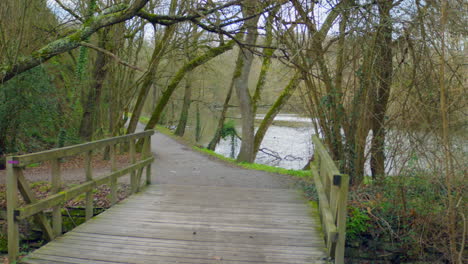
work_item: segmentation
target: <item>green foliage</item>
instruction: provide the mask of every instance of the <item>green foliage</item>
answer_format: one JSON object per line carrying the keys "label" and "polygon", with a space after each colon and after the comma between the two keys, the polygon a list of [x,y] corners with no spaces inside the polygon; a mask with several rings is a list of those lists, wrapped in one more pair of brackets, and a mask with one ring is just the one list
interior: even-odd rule
{"label": "green foliage", "polygon": [[2,153],[23,152],[30,152],[44,149],[54,145],[57,132],[57,126],[59,118],[59,103],[56,94],[56,90],[42,66],[38,66],[17,76],[16,77],[0,86],[0,156]]}
{"label": "green foliage", "polygon": [[8,251],[8,240],[6,235],[2,233],[0,233],[0,253],[7,253]]}
{"label": "green foliage", "polygon": [[371,227],[370,220],[372,219],[368,216],[367,212],[362,209],[350,206],[348,208],[348,214],[346,226],[346,233],[348,241],[352,241],[357,239],[363,234],[367,233],[369,228]]}
{"label": "green foliage", "polygon": [[237,134],[235,127],[235,121],[233,120],[228,120],[223,126],[221,130],[221,137],[224,139],[228,138],[226,137],[236,136]]}
{"label": "green foliage", "polygon": [[[411,259],[426,255],[430,252],[434,254],[445,254],[448,243],[446,232],[448,224],[446,220],[447,193],[443,178],[439,177],[437,173],[418,170],[410,167],[400,175],[389,177],[380,182],[367,184],[351,190],[350,194],[349,211],[347,222],[347,244],[355,246],[368,247],[365,251],[377,251],[388,250],[389,244],[395,248],[391,251],[399,252],[399,257],[403,259]],[[453,196],[462,197],[464,183],[460,180],[455,186],[461,187],[453,190]],[[459,215],[457,222],[462,226],[463,221]],[[374,241],[371,246],[368,241]]]}
{"label": "green foliage", "polygon": [[61,148],[65,146],[66,136],[66,130],[62,128],[61,128],[58,136],[57,145],[58,148]]}

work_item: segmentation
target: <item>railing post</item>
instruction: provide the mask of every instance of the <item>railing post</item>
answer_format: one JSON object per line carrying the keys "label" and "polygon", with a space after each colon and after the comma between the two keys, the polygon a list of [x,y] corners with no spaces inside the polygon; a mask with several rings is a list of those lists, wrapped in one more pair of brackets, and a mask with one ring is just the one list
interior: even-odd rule
{"label": "railing post", "polygon": [[8,243],[8,254],[10,263],[14,262],[18,256],[19,248],[19,232],[18,223],[15,218],[15,210],[18,204],[18,186],[16,174],[18,169],[19,170],[22,168],[14,168],[12,164],[16,161],[13,161],[12,157],[7,157],[6,167],[7,169],[7,207]]}
{"label": "railing post", "polygon": [[[111,181],[110,186],[110,201],[111,205],[114,205],[117,201],[117,178],[113,176],[110,180]],[[117,170],[116,161],[116,146],[115,144],[111,144],[110,147],[110,156],[111,168],[111,172],[115,172]]]}
{"label": "railing post", "polygon": [[[130,145],[130,155],[131,163],[132,165],[136,163],[136,144],[134,139],[133,139],[129,141]],[[131,174],[131,194],[137,192],[138,186],[137,175],[136,171],[132,171]]]}
{"label": "railing post", "polygon": [[[52,186],[51,190],[53,194],[58,193],[62,187],[61,184],[60,159],[53,159],[52,161],[51,159],[52,167],[52,176],[51,180]],[[53,206],[52,219],[52,224],[55,237],[61,235],[62,231],[62,222],[61,207],[62,206],[58,205],[54,207]]]}
{"label": "railing post", "polygon": [[339,194],[337,204],[338,202],[337,223],[337,227],[339,236],[338,237],[335,254],[335,263],[340,264],[344,263],[344,262],[346,231],[347,203],[348,196],[349,182],[349,175],[341,174],[341,178]]}
{"label": "railing post", "polygon": [[[85,167],[86,181],[90,181],[93,179],[92,166],[92,151],[88,151],[85,155]],[[86,221],[92,218],[93,216],[93,193],[94,192],[90,191],[86,193],[86,202],[85,209]]]}
{"label": "railing post", "polygon": [[[145,149],[144,147],[145,158],[147,158],[151,156],[151,135],[145,137]],[[146,168],[146,185],[150,185],[151,183],[151,164],[148,164]]]}

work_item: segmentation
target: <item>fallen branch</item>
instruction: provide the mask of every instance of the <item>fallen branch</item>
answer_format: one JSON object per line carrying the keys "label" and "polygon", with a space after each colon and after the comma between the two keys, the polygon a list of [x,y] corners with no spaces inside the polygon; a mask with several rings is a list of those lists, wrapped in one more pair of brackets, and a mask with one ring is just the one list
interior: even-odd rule
{"label": "fallen branch", "polygon": [[274,158],[276,159],[274,160],[282,160],[282,159],[278,152],[271,150],[267,148],[263,148],[259,149],[259,151],[265,154]]}

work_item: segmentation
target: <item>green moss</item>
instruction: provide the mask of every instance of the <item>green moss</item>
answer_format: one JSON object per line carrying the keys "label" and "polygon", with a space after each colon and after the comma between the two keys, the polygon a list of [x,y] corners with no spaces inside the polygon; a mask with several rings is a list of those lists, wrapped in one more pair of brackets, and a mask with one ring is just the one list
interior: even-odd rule
{"label": "green moss", "polygon": [[31,168],[40,166],[40,163],[33,163],[31,164],[30,164],[25,167],[30,168]]}

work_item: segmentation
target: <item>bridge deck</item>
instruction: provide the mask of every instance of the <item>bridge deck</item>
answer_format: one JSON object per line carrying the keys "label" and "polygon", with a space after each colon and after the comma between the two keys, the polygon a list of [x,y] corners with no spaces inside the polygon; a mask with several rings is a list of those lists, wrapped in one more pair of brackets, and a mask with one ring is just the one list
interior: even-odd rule
{"label": "bridge deck", "polygon": [[23,259],[22,263],[77,263],[81,264],[138,263],[164,264],[179,263],[202,264],[235,263],[322,263],[325,256],[324,244],[318,229],[318,219],[310,214],[315,215],[296,191],[288,189],[279,189],[162,184],[149,186],[142,192],[131,197],[61,237],[49,243]]}

